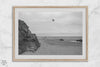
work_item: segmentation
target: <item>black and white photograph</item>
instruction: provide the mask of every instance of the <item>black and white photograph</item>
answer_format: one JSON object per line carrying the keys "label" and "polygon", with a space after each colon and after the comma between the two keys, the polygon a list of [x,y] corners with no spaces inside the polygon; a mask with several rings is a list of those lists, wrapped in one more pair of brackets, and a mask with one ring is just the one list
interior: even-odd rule
{"label": "black and white photograph", "polygon": [[61,8],[51,7],[50,8],[48,7],[44,8],[46,7],[39,8],[38,6],[37,8],[31,7],[16,7],[12,8],[14,9],[14,32],[15,30],[14,35],[15,41],[13,49],[14,55],[15,57],[13,58],[18,59],[33,59],[34,62],[34,59],[69,59],[69,60],[71,59],[75,60],[80,59],[87,59],[87,12],[86,7],[69,7],[71,8],[65,7]]}

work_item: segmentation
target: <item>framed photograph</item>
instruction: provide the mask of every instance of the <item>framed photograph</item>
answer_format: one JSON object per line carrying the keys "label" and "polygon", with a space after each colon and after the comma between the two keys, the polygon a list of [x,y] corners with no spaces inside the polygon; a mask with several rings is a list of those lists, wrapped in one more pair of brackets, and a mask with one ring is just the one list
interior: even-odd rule
{"label": "framed photograph", "polygon": [[86,6],[14,6],[13,9],[13,61],[88,61],[88,7]]}

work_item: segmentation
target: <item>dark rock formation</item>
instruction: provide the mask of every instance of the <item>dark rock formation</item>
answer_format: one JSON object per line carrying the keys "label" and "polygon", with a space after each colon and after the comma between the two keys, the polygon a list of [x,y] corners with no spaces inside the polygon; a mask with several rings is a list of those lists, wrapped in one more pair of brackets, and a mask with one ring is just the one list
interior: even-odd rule
{"label": "dark rock formation", "polygon": [[60,41],[64,41],[64,39],[59,39]]}
{"label": "dark rock formation", "polygon": [[24,21],[20,20],[18,21],[19,25],[19,28],[18,26],[19,30],[19,54],[21,54],[26,51],[32,51],[34,53],[40,46],[40,44],[35,34],[32,34],[30,30],[29,29],[29,28]]}
{"label": "dark rock formation", "polygon": [[82,39],[78,39],[80,40],[75,40],[78,42],[82,42]]}

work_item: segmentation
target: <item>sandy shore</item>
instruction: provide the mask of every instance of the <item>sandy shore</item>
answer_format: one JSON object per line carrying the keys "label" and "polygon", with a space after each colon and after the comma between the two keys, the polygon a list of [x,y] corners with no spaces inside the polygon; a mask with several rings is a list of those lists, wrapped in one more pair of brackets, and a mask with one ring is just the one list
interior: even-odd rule
{"label": "sandy shore", "polygon": [[39,40],[41,44],[41,47],[34,53],[33,53],[29,51],[22,53],[25,55],[81,55],[82,53],[82,43],[75,43],[64,41],[66,42],[58,41],[53,41],[55,40],[50,41],[50,39],[48,42],[46,38],[46,40],[40,39],[42,40]]}

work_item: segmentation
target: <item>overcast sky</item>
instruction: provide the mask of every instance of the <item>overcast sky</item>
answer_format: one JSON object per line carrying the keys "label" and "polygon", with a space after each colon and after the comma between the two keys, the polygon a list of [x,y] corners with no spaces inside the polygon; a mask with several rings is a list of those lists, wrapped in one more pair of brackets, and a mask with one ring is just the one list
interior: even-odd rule
{"label": "overcast sky", "polygon": [[[41,34],[39,33],[44,34],[44,33],[51,34],[57,34],[61,35],[74,36],[81,36],[82,34],[82,12],[19,12],[19,19],[20,19],[24,20],[29,27],[32,33]],[[55,19],[54,23],[53,21],[52,23],[52,19]]]}

